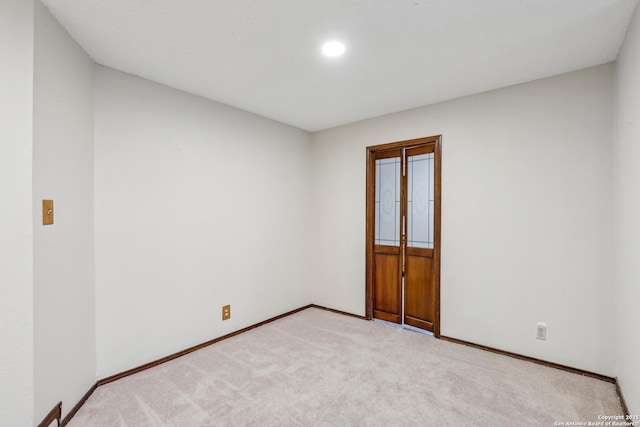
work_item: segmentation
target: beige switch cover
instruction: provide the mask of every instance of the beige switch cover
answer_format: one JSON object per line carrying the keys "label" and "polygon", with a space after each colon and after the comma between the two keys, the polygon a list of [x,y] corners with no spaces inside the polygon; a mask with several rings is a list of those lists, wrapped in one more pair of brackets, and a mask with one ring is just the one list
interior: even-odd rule
{"label": "beige switch cover", "polygon": [[50,225],[54,223],[54,204],[53,200],[44,200],[43,199],[42,204],[43,225]]}

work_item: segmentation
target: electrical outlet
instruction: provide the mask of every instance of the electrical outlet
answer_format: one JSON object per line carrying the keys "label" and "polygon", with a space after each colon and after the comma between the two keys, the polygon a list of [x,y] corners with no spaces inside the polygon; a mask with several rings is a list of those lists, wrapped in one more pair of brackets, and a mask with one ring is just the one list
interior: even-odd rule
{"label": "electrical outlet", "polygon": [[230,305],[227,305],[222,307],[222,321],[230,319],[231,314],[230,313]]}
{"label": "electrical outlet", "polygon": [[542,340],[546,340],[546,324],[543,322],[538,322],[536,328],[536,339]]}

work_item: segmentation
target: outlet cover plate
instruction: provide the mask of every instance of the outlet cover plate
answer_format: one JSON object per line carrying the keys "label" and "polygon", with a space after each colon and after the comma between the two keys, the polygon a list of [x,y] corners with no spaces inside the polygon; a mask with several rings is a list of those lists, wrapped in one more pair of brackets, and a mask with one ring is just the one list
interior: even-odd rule
{"label": "outlet cover plate", "polygon": [[50,225],[54,224],[54,205],[53,200],[42,200],[42,207],[43,225]]}
{"label": "outlet cover plate", "polygon": [[230,305],[226,305],[222,307],[222,321],[230,319]]}
{"label": "outlet cover plate", "polygon": [[536,339],[542,340],[546,340],[546,324],[543,322],[538,322],[536,328]]}

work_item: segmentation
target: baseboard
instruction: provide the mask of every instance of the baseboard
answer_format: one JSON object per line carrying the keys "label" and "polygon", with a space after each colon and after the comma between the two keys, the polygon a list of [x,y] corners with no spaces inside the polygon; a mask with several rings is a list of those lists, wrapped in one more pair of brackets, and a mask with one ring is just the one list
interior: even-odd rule
{"label": "baseboard", "polygon": [[97,381],[83,397],[74,407],[64,419],[60,425],[63,427],[68,423],[98,387],[151,368],[183,356],[221,341],[264,325],[299,312],[312,307],[312,305],[308,305],[290,311],[285,313],[225,335],[186,349],[162,358],[128,370],[105,378]]}
{"label": "baseboard", "polygon": [[100,386],[146,370],[175,359],[209,346],[216,343],[272,322],[299,312],[312,306],[308,305],[271,318],[266,320],[225,335],[183,350],[162,358],[128,370],[97,381],[97,385]]}
{"label": "baseboard", "polygon": [[294,314],[309,308],[315,308],[333,312],[342,315],[364,319],[364,317],[350,313],[313,304],[310,304],[268,319],[266,320],[225,335],[183,350],[162,358],[131,369],[105,378],[98,381],[96,385],[100,386],[154,367],[169,361],[201,349],[221,341],[243,333],[253,329]]}
{"label": "baseboard", "polygon": [[358,315],[351,313],[339,310],[326,307],[314,304],[312,304],[308,307],[313,308],[315,308],[339,314],[364,320],[368,319],[364,316]]}
{"label": "baseboard", "polygon": [[[626,417],[630,416],[631,414],[625,400],[620,384],[617,377],[616,377],[615,381],[616,389],[624,414],[622,414]],[[630,420],[632,421],[634,426],[638,425],[638,422],[635,420]]]}
{"label": "baseboard", "polygon": [[[549,367],[593,378],[614,384],[615,384],[617,394],[624,413],[622,414],[626,417],[631,415],[627,405],[618,379],[584,370],[542,360],[506,351],[469,342],[445,336],[441,336],[440,339],[451,342],[464,345],[494,353],[503,355]],[[638,421],[632,420],[630,421],[634,423],[633,426],[637,426],[639,425]],[[625,420],[624,421],[629,422],[629,420]]]}
{"label": "baseboard", "polygon": [[526,361],[553,368],[593,378],[614,384],[616,384],[616,379],[611,377],[576,368],[526,356],[519,354],[482,345],[445,336],[440,336],[440,339],[451,342],[464,345],[502,355]]}
{"label": "baseboard", "polygon": [[[60,426],[64,427],[73,417],[89,398],[96,389],[100,386],[151,368],[206,347],[221,341],[299,312],[309,308],[314,308],[364,320],[368,319],[364,316],[358,315],[314,304],[309,304],[236,331],[189,348],[165,357],[97,381],[60,423],[62,402],[57,405],[37,427],[47,427],[53,421],[57,419]],[[443,340],[507,356],[553,368],[590,377],[615,384],[625,415],[629,415],[629,411],[623,396],[619,383],[617,379],[599,374],[526,356],[465,341],[445,336],[438,337]]]}
{"label": "baseboard", "polygon": [[49,427],[53,421],[57,421],[58,426],[62,425],[61,424],[62,402],[59,402],[45,417],[38,425],[38,427]]}
{"label": "baseboard", "polygon": [[[58,422],[60,426],[64,427],[73,417],[98,387],[154,367],[175,359],[204,348],[221,341],[243,333],[256,328],[299,312],[309,308],[315,308],[332,312],[343,315],[363,319],[367,319],[363,316],[354,314],[313,304],[309,304],[263,321],[217,338],[208,341],[145,364],[139,366],[111,376],[98,380],[60,423],[60,415],[58,415]],[[52,418],[49,424],[40,425],[37,427],[47,427],[56,418]],[[59,411],[61,412],[61,402]]]}
{"label": "baseboard", "polygon": [[60,425],[62,427],[66,426],[67,424],[79,410],[94,392],[98,386],[96,382],[85,394],[81,399],[71,410],[65,417]]}

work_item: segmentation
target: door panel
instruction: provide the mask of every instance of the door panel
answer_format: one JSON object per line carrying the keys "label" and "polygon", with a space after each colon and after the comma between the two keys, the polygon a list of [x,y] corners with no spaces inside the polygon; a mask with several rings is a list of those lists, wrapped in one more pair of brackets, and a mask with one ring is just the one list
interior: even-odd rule
{"label": "door panel", "polygon": [[410,255],[407,252],[405,271],[404,288],[405,297],[404,308],[404,323],[416,327],[433,332],[433,326],[435,319],[435,288],[433,278],[433,258],[416,255]]}
{"label": "door panel", "polygon": [[406,198],[407,202],[406,213],[406,235],[404,281],[404,323],[433,332],[434,326],[436,307],[434,264],[435,210],[435,146],[431,144],[405,150],[406,160]]}
{"label": "door panel", "polygon": [[396,151],[389,153],[383,153],[386,155],[393,155],[393,157],[376,158],[376,182],[375,219],[376,217],[375,242],[376,245],[382,245],[399,247],[400,243],[400,229],[399,222],[401,218],[401,161],[400,152]]}
{"label": "door panel", "polygon": [[433,146],[424,146],[411,149],[406,151],[407,161],[406,177],[407,187],[407,247],[432,248],[434,244],[434,202],[435,167]]}
{"label": "door panel", "polygon": [[384,320],[396,323],[401,323],[401,297],[402,293],[401,284],[401,277],[400,252],[400,248],[396,248],[396,254],[383,253],[375,253],[375,266],[376,264],[374,303],[374,317]]}
{"label": "door panel", "polygon": [[374,266],[374,300],[373,315],[377,318],[396,323],[402,323],[402,285],[401,276],[402,272],[401,253],[401,231],[400,222],[403,214],[402,205],[402,150],[389,150],[377,154],[374,159],[375,169],[375,197]]}

